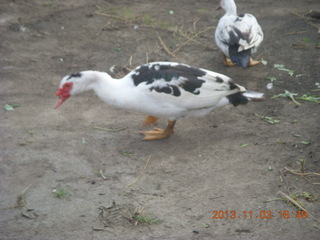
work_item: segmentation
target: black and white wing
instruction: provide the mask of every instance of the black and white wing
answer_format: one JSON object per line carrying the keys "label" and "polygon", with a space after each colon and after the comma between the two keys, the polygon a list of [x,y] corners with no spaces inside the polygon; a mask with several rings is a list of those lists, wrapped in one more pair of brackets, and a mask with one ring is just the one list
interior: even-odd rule
{"label": "black and white wing", "polygon": [[228,77],[224,75],[203,69],[192,67],[188,65],[172,62],[155,62],[140,66],[130,73],[130,76],[134,84],[137,88],[143,88],[145,93],[146,92],[154,98],[164,102],[166,101],[179,106],[189,108],[202,108],[212,106],[218,103],[222,98],[235,93],[247,91],[244,88],[236,84]]}

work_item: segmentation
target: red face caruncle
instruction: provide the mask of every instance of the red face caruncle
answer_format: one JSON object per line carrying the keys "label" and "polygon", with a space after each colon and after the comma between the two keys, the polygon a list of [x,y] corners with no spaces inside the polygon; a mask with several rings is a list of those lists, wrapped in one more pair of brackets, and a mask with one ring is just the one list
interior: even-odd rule
{"label": "red face caruncle", "polygon": [[64,83],[62,87],[54,94],[58,97],[59,97],[59,98],[56,103],[54,107],[54,109],[58,108],[61,104],[71,96],[70,92],[73,86],[73,84],[72,82],[68,83],[69,82],[65,83]]}

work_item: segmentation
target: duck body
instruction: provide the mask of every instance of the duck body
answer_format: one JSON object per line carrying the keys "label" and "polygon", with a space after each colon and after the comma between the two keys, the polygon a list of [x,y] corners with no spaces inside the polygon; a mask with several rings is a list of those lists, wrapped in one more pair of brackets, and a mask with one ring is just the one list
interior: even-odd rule
{"label": "duck body", "polygon": [[264,36],[263,32],[260,26],[255,17],[251,14],[244,14],[238,15],[236,6],[234,0],[220,0],[220,7],[226,11],[225,15],[219,20],[215,33],[215,40],[217,45],[224,54],[225,59],[224,61],[225,65],[230,66],[236,65],[243,67],[251,66],[255,65],[259,63],[259,61],[254,61],[251,56],[256,52],[259,46],[263,40]]}
{"label": "duck body", "polygon": [[150,117],[146,123],[152,123],[158,118],[165,118],[174,125],[175,121],[180,118],[191,117],[199,117],[207,114],[216,108],[229,104],[236,106],[240,104],[244,104],[253,99],[261,99],[263,94],[258,93],[253,95],[247,92],[245,88],[235,83],[228,77],[224,75],[203,69],[192,67],[188,65],[172,62],[155,62],[140,66],[120,79],[114,79],[106,73],[95,71],[84,71],[76,74],[72,74],[64,77],[60,83],[60,87],[56,94],[59,98],[55,106],[57,109],[66,99],[83,91],[92,90],[104,101],[110,105],[131,110],[142,112],[154,117],[154,119],[150,122]]}

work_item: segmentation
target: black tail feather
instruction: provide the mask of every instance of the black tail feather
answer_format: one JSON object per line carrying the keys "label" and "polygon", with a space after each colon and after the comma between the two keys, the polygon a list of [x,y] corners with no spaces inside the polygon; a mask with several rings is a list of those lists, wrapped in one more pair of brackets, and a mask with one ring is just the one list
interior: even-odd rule
{"label": "black tail feather", "polygon": [[253,91],[248,91],[246,92],[240,92],[227,96],[228,100],[229,98],[230,103],[234,105],[235,106],[237,106],[241,104],[245,104],[249,102],[250,101],[263,101],[265,100],[264,95],[265,94]]}
{"label": "black tail feather", "polygon": [[229,100],[232,105],[233,103],[233,106],[237,106],[241,104],[246,104],[249,100],[245,95],[244,97],[243,92],[239,92],[228,96],[227,97]]}
{"label": "black tail feather", "polygon": [[236,65],[244,68],[248,67],[250,61],[251,55],[251,49],[244,50],[239,52],[238,49],[239,49],[239,45],[234,45],[236,46],[230,46],[229,51],[230,58]]}

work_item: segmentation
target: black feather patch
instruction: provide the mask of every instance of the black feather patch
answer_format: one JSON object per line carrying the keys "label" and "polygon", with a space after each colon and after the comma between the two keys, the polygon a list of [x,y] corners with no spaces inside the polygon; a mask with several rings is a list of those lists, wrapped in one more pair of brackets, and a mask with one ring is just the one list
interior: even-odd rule
{"label": "black feather patch", "polygon": [[239,66],[245,68],[248,66],[250,60],[251,54],[251,49],[244,50],[240,52],[238,52],[239,45],[229,46],[229,50],[230,60],[231,58],[232,62],[235,62],[237,66]]}
{"label": "black feather patch", "polygon": [[216,78],[216,82],[219,83],[223,83],[224,82],[223,79],[217,76]]}
{"label": "black feather patch", "polygon": [[233,81],[229,81],[229,84],[230,88],[228,89],[232,90],[238,88],[239,88],[237,84],[236,85]]}
{"label": "black feather patch", "polygon": [[230,103],[234,105],[235,106],[237,106],[241,104],[245,104],[249,101],[247,97],[243,95],[242,91],[234,94],[227,96],[228,100],[229,98]]}
{"label": "black feather patch", "polygon": [[[187,91],[196,95],[200,93],[199,89],[205,81],[197,78],[206,75],[206,72],[200,69],[183,65],[177,65],[173,66],[169,65],[155,63],[155,64],[150,63],[142,66],[135,70],[135,72],[132,76],[135,86],[137,86],[142,83],[149,85],[163,80],[167,83],[166,84],[150,88],[150,92],[154,90],[160,93],[164,93],[171,94],[174,96],[180,96],[181,94],[179,87]],[[179,84],[173,83],[172,81],[180,79],[178,78],[183,78]]]}
{"label": "black feather patch", "polygon": [[74,73],[70,75],[69,76],[66,80],[68,80],[72,78],[79,78],[83,75],[79,72],[78,73]]}

